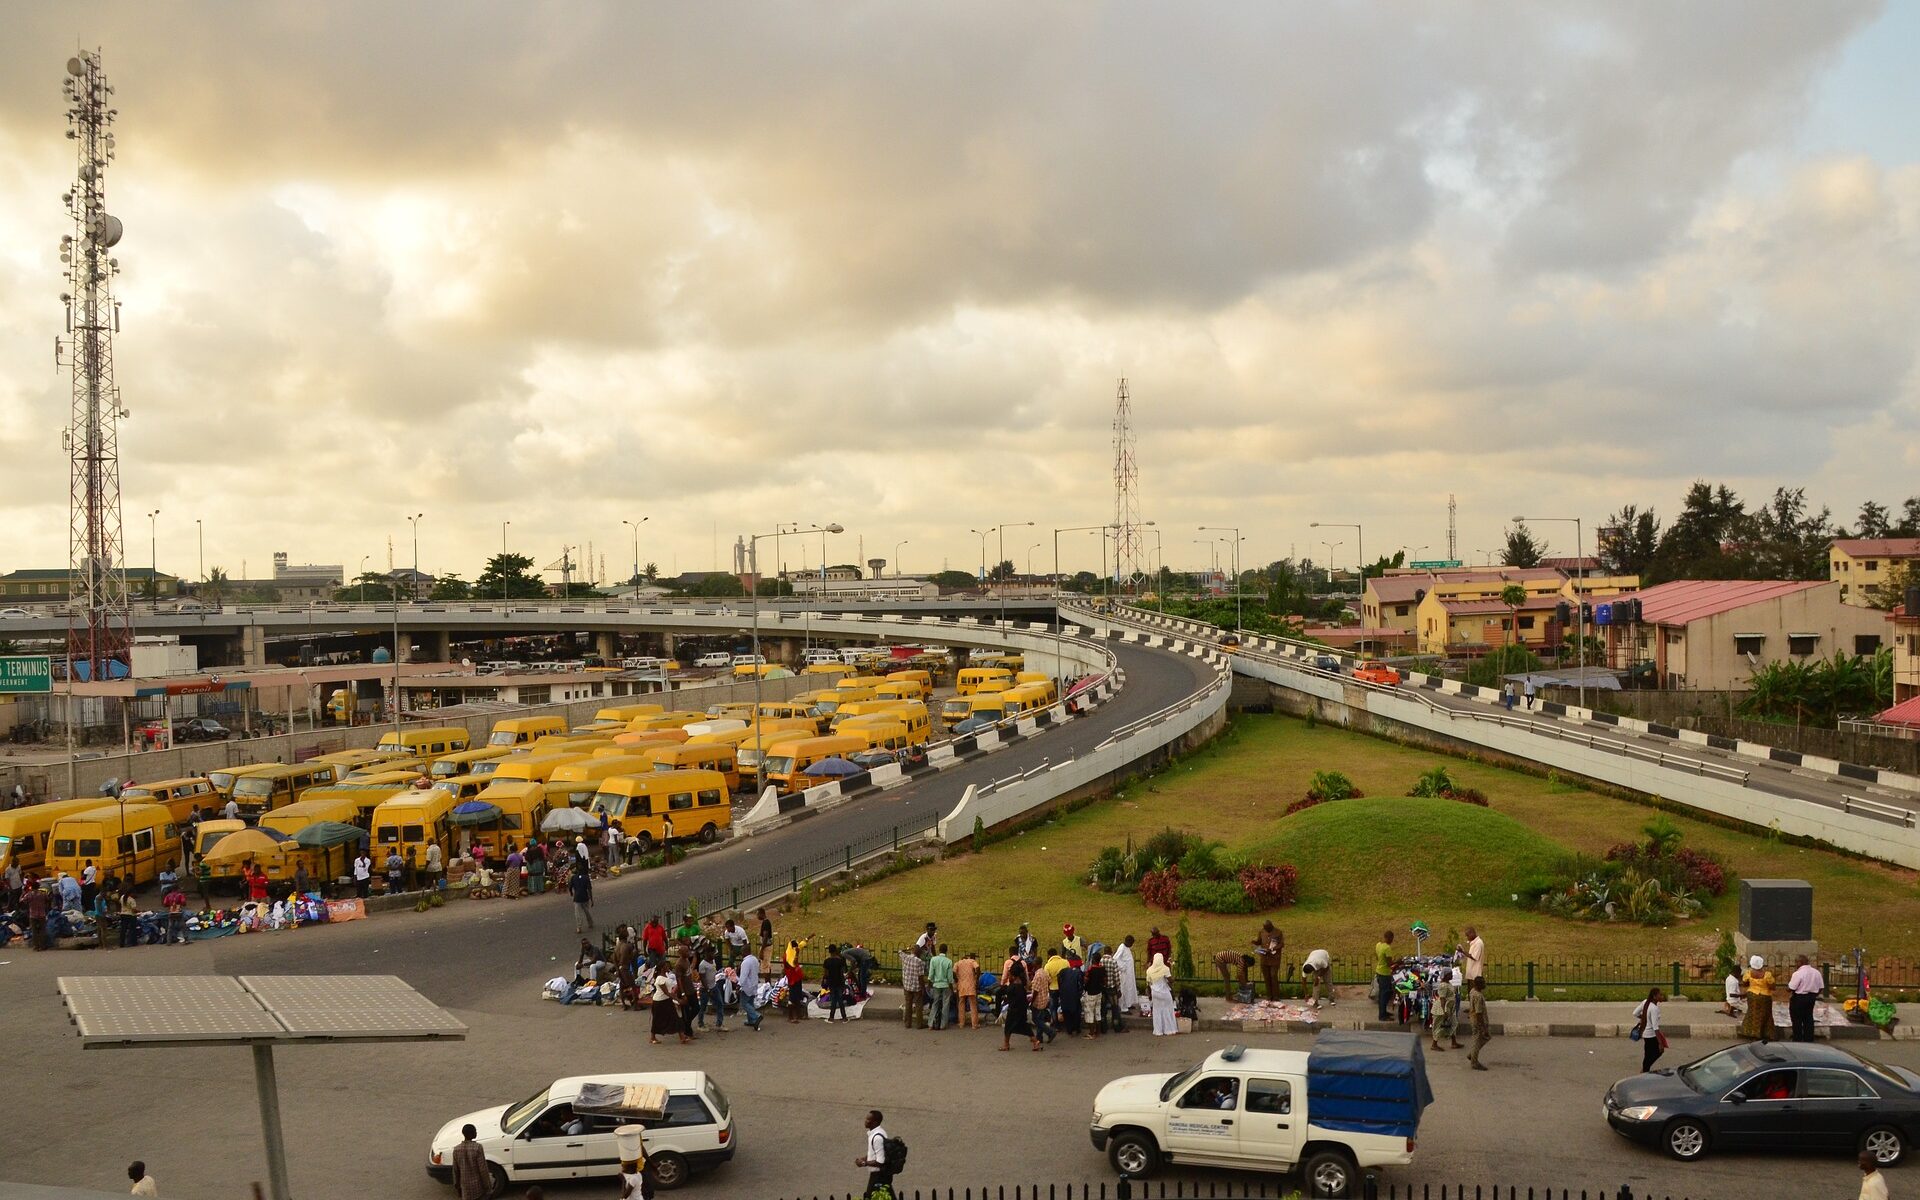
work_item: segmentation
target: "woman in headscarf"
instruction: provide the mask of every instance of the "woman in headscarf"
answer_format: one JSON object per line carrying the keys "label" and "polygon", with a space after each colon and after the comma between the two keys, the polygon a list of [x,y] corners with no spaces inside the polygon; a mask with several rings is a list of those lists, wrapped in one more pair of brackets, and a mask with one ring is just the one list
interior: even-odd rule
{"label": "woman in headscarf", "polygon": [[1011,1037],[1016,1034],[1023,1034],[1029,1037],[1032,1051],[1041,1051],[1042,1045],[1030,1020],[1029,995],[1031,981],[1024,959],[1010,953],[1009,964],[1001,978],[1003,1040],[1002,1051],[1010,1050]]}
{"label": "woman in headscarf", "polygon": [[1170,982],[1173,973],[1167,966],[1163,955],[1155,954],[1146,972],[1152,1018],[1152,1033],[1157,1036],[1174,1034],[1178,1032],[1175,1014],[1175,1004]]}
{"label": "woman in headscarf", "polygon": [[1772,1014],[1772,1000],[1775,981],[1762,956],[1753,954],[1749,961],[1749,968],[1743,975],[1742,981],[1748,996],[1747,1010],[1741,1028],[1741,1036],[1766,1042],[1774,1038],[1774,1024]]}

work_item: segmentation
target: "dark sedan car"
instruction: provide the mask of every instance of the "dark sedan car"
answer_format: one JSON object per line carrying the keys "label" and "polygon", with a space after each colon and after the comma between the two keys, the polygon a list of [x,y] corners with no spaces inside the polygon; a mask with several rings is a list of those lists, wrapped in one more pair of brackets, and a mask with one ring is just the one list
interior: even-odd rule
{"label": "dark sedan car", "polygon": [[1663,1148],[1675,1158],[1692,1162],[1713,1149],[1768,1148],[1869,1152],[1884,1167],[1901,1162],[1907,1142],[1920,1130],[1920,1074],[1884,1065],[1826,1043],[1775,1043],[1732,1046],[1683,1066],[1629,1077],[1611,1086],[1605,1098],[1605,1115],[1612,1129],[1630,1139]]}

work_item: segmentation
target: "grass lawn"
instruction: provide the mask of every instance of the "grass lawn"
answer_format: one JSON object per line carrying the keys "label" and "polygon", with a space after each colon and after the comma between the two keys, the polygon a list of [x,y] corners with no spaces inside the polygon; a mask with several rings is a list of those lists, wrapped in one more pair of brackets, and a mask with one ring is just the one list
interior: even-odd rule
{"label": "grass lawn", "polygon": [[[830,939],[858,938],[874,948],[906,944],[930,920],[938,920],[945,940],[988,956],[1003,953],[1018,923],[1028,921],[1044,943],[1071,921],[1085,937],[1111,942],[1158,924],[1171,934],[1180,916],[1150,909],[1133,896],[1101,894],[1083,881],[1100,848],[1175,826],[1301,869],[1301,902],[1272,915],[1287,937],[1290,958],[1320,946],[1344,960],[1362,960],[1383,927],[1404,932],[1413,920],[1424,920],[1440,939],[1470,922],[1479,926],[1494,964],[1533,961],[1545,965],[1710,959],[1722,929],[1737,921],[1737,884],[1694,921],[1667,928],[1569,921],[1515,909],[1507,884],[1573,850],[1597,855],[1618,841],[1637,839],[1653,809],[1538,778],[1286,717],[1243,715],[1209,745],[1110,797],[990,846],[983,854],[957,856],[815,904],[800,923]],[[1717,851],[1740,876],[1804,878],[1815,887],[1815,933],[1829,956],[1862,944],[1876,957],[1920,958],[1920,895],[1915,873],[1732,830],[1674,813],[1687,845]],[[1195,958],[1249,943],[1263,916],[1189,915]],[[1329,767],[1349,774],[1367,798],[1322,805],[1282,818],[1284,807],[1304,794],[1311,772]],[[1403,796],[1421,770],[1443,762],[1458,783],[1486,793],[1490,808]]]}

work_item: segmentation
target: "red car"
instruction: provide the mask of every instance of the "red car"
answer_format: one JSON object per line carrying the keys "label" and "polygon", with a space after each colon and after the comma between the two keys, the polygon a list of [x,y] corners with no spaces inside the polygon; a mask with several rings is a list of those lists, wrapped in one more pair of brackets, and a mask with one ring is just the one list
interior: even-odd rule
{"label": "red car", "polygon": [[1399,672],[1388,664],[1375,660],[1363,661],[1353,674],[1355,680],[1386,686],[1396,686],[1402,680]]}

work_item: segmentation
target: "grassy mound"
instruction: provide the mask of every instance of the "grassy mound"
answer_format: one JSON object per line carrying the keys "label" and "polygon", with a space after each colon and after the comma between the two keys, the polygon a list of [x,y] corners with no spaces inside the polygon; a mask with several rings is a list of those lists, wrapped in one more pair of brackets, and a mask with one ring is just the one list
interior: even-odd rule
{"label": "grassy mound", "polygon": [[1300,908],[1352,907],[1358,899],[1372,895],[1408,908],[1511,907],[1511,895],[1520,881],[1549,871],[1572,851],[1498,811],[1447,799],[1382,796],[1328,802],[1281,819],[1270,835],[1237,848],[1259,861],[1290,862],[1300,870]]}

